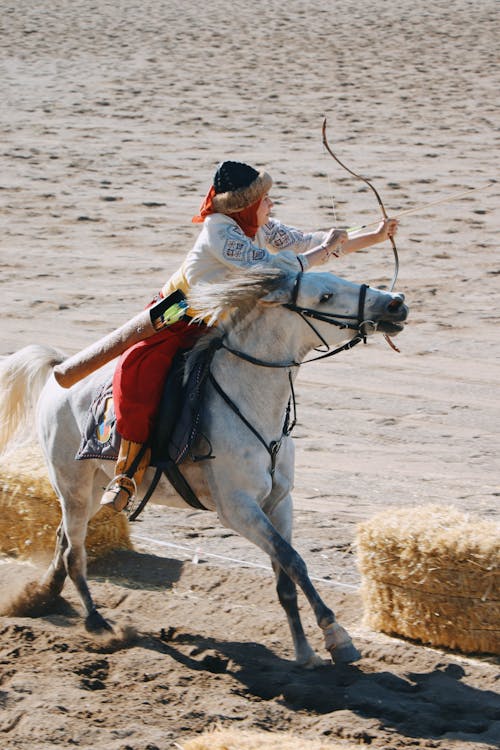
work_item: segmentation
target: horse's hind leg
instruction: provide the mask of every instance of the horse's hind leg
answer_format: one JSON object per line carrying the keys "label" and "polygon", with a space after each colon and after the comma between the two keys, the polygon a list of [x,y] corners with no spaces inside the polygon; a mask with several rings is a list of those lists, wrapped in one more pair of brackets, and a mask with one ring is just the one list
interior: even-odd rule
{"label": "horse's hind leg", "polygon": [[91,595],[86,576],[87,568],[87,560],[85,544],[88,522],[92,514],[99,506],[99,499],[102,492],[103,474],[90,467],[78,466],[78,474],[74,475],[60,471],[52,473],[52,482],[61,500],[63,519],[57,533],[58,539],[55,556],[44,578],[45,585],[51,587],[55,593],[60,593],[66,576],[70,578],[76,589],[85,609],[86,617],[85,624],[87,629],[93,631],[112,630],[111,626],[98,611]]}
{"label": "horse's hind leg", "polygon": [[91,595],[86,576],[87,568],[87,557],[85,547],[85,543],[88,521],[86,509],[81,509],[74,503],[70,514],[67,506],[64,520],[65,532],[67,540],[67,548],[64,553],[64,563],[68,575],[75,586],[83,604],[86,612],[85,624],[87,629],[93,631],[112,630],[111,626],[98,611]]}
{"label": "horse's hind leg", "polygon": [[54,611],[54,607],[62,590],[66,576],[65,564],[62,558],[65,542],[64,530],[61,522],[57,531],[56,549],[52,563],[41,581],[30,581],[13,601],[5,614],[10,614],[16,616],[38,617]]}
{"label": "horse's hind leg", "polygon": [[[300,665],[311,668],[325,664],[325,660],[318,655],[310,645],[306,638],[299,613],[296,584],[292,580],[276,561],[272,561],[273,568],[277,581],[277,592],[280,603],[286,614],[295,651],[296,662]],[[270,519],[277,530],[287,542],[291,544],[292,530],[292,506],[291,497],[289,496],[270,514]]]}
{"label": "horse's hind leg", "polygon": [[53,559],[49,567],[42,580],[42,585],[51,596],[55,597],[59,596],[63,588],[67,575],[64,557],[64,553],[67,547],[67,541],[62,521],[56,531],[56,546]]}

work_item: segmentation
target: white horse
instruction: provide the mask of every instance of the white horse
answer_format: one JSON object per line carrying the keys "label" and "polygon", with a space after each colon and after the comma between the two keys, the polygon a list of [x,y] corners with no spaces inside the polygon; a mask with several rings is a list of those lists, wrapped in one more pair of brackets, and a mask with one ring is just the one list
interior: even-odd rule
{"label": "white horse", "polygon": [[[315,346],[327,344],[331,347],[346,348],[376,330],[392,335],[402,330],[408,311],[402,296],[346,281],[326,272],[293,273],[262,268],[217,286],[198,287],[189,298],[194,308],[223,321],[215,330],[222,344],[213,357],[201,431],[210,441],[215,459],[194,463],[189,460],[182,465],[183,473],[205,508],[216,511],[222,524],[243,535],[270,556],[277,580],[277,593],[288,619],[298,664],[311,667],[323,663],[306,639],[298,611],[296,585],[302,589],[322,630],[326,647],[335,662],[352,662],[361,657],[344,628],[339,625],[309,579],[305,563],[291,545],[294,446],[283,426],[298,366]],[[65,355],[51,347],[33,344],[0,361],[0,451],[14,444],[16,427],[34,423],[30,411],[36,402],[36,429],[47,463],[50,480],[62,506],[62,519],[57,535],[55,555],[40,585],[45,598],[58,597],[69,575],[83,602],[88,630],[112,629],[97,609],[87,585],[85,539],[89,520],[98,510],[102,491],[113,471],[113,462],[101,460],[74,461],[92,399],[105,374],[102,369],[65,391],[58,385],[51,371],[54,365],[63,361]],[[151,501],[174,507],[188,507],[163,478]],[[106,369],[111,378],[112,363]]]}

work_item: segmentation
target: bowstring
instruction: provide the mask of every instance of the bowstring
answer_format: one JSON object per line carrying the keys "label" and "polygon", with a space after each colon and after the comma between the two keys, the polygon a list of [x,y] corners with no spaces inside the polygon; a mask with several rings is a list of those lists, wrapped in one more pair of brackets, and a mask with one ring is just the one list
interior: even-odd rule
{"label": "bowstring", "polygon": [[[328,169],[327,174],[328,181],[331,206],[333,218],[334,226],[337,228],[338,220],[335,201],[331,179],[330,174]],[[325,154],[327,153],[325,148],[324,150]]]}

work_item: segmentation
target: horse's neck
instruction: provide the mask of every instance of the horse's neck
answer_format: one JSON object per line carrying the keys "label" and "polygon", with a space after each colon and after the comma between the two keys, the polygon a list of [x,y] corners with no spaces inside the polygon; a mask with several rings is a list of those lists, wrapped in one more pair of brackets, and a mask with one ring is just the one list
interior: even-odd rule
{"label": "horse's neck", "polygon": [[251,412],[264,429],[274,430],[283,423],[283,416],[290,397],[290,378],[295,379],[298,370],[296,366],[286,367],[287,363],[298,362],[301,354],[305,353],[305,344],[300,339],[299,331],[279,324],[280,311],[275,309],[270,316],[257,312],[251,314],[242,322],[226,332],[225,342],[231,349],[266,363],[271,363],[285,366],[267,367],[251,363],[233,354],[223,350],[215,358],[212,369],[218,381],[238,404],[248,403]]}
{"label": "horse's neck", "polygon": [[226,343],[232,348],[265,362],[276,362],[280,363],[297,362],[312,348],[313,344],[308,340],[310,332],[298,315],[290,316],[289,312],[278,306],[267,309],[258,306],[240,322],[226,330]]}

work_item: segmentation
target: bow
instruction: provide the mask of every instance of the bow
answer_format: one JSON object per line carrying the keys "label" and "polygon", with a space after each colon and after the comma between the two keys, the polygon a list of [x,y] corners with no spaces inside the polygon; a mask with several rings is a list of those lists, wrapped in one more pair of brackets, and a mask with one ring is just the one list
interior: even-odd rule
{"label": "bow", "polygon": [[[387,220],[388,216],[383,202],[377,190],[374,186],[368,179],[357,173],[348,167],[338,158],[329,145],[326,133],[326,118],[325,116],[322,127],[322,140],[324,146],[332,158],[344,169],[349,173],[358,179],[362,180],[372,191],[376,198],[384,219]],[[391,236],[389,237],[393,250],[395,267],[393,277],[388,290],[392,293],[397,279],[399,268],[399,260],[397,248],[394,238]]]}

